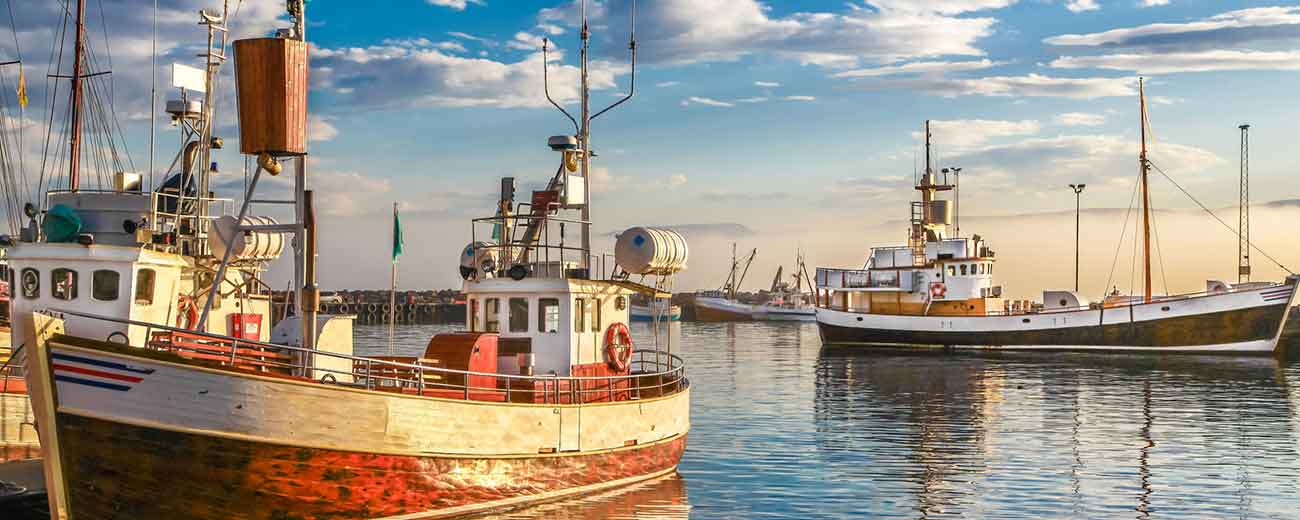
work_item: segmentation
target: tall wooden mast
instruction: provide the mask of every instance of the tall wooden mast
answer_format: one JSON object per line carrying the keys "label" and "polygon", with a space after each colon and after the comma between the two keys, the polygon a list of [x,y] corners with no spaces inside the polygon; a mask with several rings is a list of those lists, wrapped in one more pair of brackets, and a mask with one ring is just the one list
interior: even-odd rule
{"label": "tall wooden mast", "polygon": [[1140,77],[1139,81],[1141,132],[1140,170],[1141,183],[1143,216],[1144,303],[1151,303],[1152,287],[1150,243],[1150,212],[1148,180],[1149,164],[1147,156],[1147,114],[1145,102],[1143,81]]}
{"label": "tall wooden mast", "polygon": [[79,170],[81,126],[81,110],[83,94],[82,90],[84,39],[85,31],[84,16],[85,0],[78,0],[76,15],[76,27],[74,57],[72,80],[70,115],[71,119],[69,173],[69,184],[70,190],[75,191],[79,189]]}

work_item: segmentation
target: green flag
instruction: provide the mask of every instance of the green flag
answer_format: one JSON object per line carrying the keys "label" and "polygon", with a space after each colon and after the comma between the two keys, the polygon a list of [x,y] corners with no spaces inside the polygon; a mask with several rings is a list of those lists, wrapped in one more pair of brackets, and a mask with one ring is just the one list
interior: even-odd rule
{"label": "green flag", "polygon": [[396,262],[398,258],[402,253],[404,243],[402,234],[400,218],[395,203],[394,207],[393,220],[393,228],[392,257],[392,261]]}

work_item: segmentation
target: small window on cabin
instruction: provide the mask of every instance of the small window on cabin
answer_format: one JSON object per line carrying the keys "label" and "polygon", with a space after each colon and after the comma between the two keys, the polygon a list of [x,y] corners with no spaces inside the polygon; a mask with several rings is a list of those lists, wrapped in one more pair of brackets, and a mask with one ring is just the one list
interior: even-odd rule
{"label": "small window on cabin", "polygon": [[527,298],[511,298],[509,301],[509,332],[529,332],[529,302]]}
{"label": "small window on cabin", "polygon": [[956,276],[956,267],[952,265],[948,265],[950,266],[947,266],[948,276]]}
{"label": "small window on cabin", "polygon": [[77,298],[77,291],[78,273],[74,270],[63,268],[52,270],[51,277],[51,294],[56,299],[70,301]]}
{"label": "small window on cabin", "polygon": [[601,300],[597,299],[591,299],[591,307],[594,311],[590,320],[591,324],[591,332],[600,332],[602,329],[601,316]]}
{"label": "small window on cabin", "polygon": [[539,332],[550,333],[554,333],[558,332],[560,317],[559,300],[554,298],[543,298],[539,300],[538,320]]}
{"label": "small window on cabin", "polygon": [[120,275],[117,271],[111,270],[95,270],[92,274],[92,298],[99,301],[116,301],[119,296],[119,289]]}
{"label": "small window on cabin", "polygon": [[966,264],[961,264],[960,267],[960,274],[964,276],[968,274],[967,271],[968,271],[967,266]]}
{"label": "small window on cabin", "polygon": [[467,302],[467,309],[469,328],[469,332],[475,332],[478,327],[478,303],[476,299],[469,299]]}
{"label": "small window on cabin", "polygon": [[39,298],[40,288],[40,274],[38,270],[31,268],[22,269],[21,285],[24,298],[33,299]]}
{"label": "small window on cabin", "polygon": [[574,331],[580,333],[585,331],[585,313],[587,300],[583,298],[576,298],[573,309],[574,321]]}
{"label": "small window on cabin", "polygon": [[148,305],[152,305],[154,300],[156,273],[153,269],[139,269],[137,272],[134,298],[135,304]]}
{"label": "small window on cabin", "polygon": [[500,318],[499,299],[495,298],[485,299],[485,332],[500,332],[499,322]]}

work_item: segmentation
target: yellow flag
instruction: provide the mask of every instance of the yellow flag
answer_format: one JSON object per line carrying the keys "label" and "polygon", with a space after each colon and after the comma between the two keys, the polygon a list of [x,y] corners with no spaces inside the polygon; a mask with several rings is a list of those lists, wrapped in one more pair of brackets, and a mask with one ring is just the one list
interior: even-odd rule
{"label": "yellow flag", "polygon": [[17,99],[20,106],[24,108],[28,105],[28,98],[25,85],[25,73],[20,69],[17,90]]}

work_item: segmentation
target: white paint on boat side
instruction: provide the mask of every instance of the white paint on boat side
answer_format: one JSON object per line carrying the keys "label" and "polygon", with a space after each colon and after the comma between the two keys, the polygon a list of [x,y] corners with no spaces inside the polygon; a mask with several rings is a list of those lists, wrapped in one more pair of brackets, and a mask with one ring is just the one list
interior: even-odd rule
{"label": "white paint on boat side", "polygon": [[1198,353],[1271,353],[1275,345],[1274,340],[1255,340],[1249,341],[1218,344],[1187,346],[1161,347],[1080,345],[926,345],[891,343],[859,342],[836,342],[837,345],[850,346],[854,345],[883,347],[930,348],[936,349],[949,348],[956,350],[1031,350],[1054,351],[1101,351],[1124,352],[1175,352]]}
{"label": "white paint on boat side", "polygon": [[[623,448],[630,440],[641,446],[680,435],[689,431],[689,389],[663,398],[577,405],[549,405],[471,401],[414,396],[240,373],[135,357],[52,343],[51,352],[110,363],[126,364],[139,371],[150,371],[124,391],[64,381],[57,381],[58,411],[146,427],[278,444],[357,452],[420,456],[538,456],[539,450],[576,447],[581,453]],[[562,444],[561,417],[577,417],[576,445]]]}

